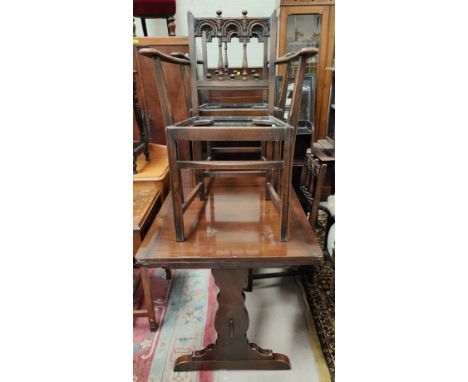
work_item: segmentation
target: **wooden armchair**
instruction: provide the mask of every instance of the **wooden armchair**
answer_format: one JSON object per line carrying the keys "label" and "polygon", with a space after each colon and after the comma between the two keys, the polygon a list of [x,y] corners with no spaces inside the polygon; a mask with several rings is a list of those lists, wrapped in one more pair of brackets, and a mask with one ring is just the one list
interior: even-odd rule
{"label": "wooden armchair", "polygon": [[[276,44],[269,50],[274,54],[264,65],[269,79],[260,78],[259,74],[247,72],[246,44],[249,37],[245,31],[265,39],[270,35],[276,36],[276,30],[271,32],[268,25],[276,25],[275,14],[270,18],[247,19],[245,10],[242,18],[232,19],[221,19],[219,10],[217,19],[196,19],[189,13],[189,31],[196,31],[189,36],[190,53],[188,57],[180,53],[168,55],[151,48],[141,49],[139,53],[153,59],[155,64],[156,82],[160,97],[166,129],[177,241],[184,241],[183,213],[198,194],[200,199],[204,199],[205,191],[204,178],[218,176],[236,176],[241,173],[256,176],[265,176],[266,198],[272,200],[280,210],[281,218],[281,241],[287,241],[287,233],[292,161],[305,64],[307,59],[317,54],[318,50],[314,48],[305,48],[300,51],[276,59]],[[202,79],[197,79],[197,66],[200,61],[196,60],[194,36],[199,34],[207,40],[216,32],[219,36],[219,47],[221,47],[223,29],[227,36],[237,36],[244,40],[244,64],[242,77],[227,75],[229,68],[227,61],[221,59],[223,72],[218,69],[217,78],[207,75]],[[221,107],[209,115],[203,114],[203,104],[199,106],[199,95],[212,89],[238,90],[249,89],[259,89],[268,93],[268,104],[263,110],[236,105],[234,108]],[[161,62],[176,64],[180,66],[185,90],[187,107],[192,117],[175,125],[170,104],[168,100]],[[289,115],[286,123],[274,116],[283,114],[287,90],[287,78],[282,87],[278,107],[274,107],[274,94],[276,65],[289,65],[294,61],[299,61]],[[217,152],[243,152],[252,151],[251,147],[212,147],[211,142],[250,142],[261,141],[263,146],[253,149],[259,153],[259,160],[239,161],[213,161],[213,155]],[[180,169],[191,169],[195,171],[196,187],[188,197],[184,199],[180,174]],[[180,160],[178,146],[182,141],[192,141],[192,160]]]}

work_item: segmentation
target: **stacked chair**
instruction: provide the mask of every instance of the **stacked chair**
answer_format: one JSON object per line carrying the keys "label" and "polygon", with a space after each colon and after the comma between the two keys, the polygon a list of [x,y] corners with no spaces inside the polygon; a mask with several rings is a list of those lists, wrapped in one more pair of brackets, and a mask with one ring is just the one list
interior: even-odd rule
{"label": "stacked chair", "polygon": [[[276,205],[280,214],[280,241],[288,241],[288,226],[289,204],[294,147],[306,60],[319,52],[314,48],[305,48],[296,53],[290,53],[280,58],[276,58],[277,19],[275,11],[270,18],[247,18],[247,11],[242,11],[242,18],[223,18],[221,11],[217,11],[217,18],[195,18],[189,11],[188,16],[189,38],[189,56],[176,52],[168,55],[152,48],[139,49],[140,54],[153,59],[156,73],[155,80],[160,96],[167,136],[170,176],[177,241],[184,241],[183,213],[195,198],[205,199],[207,185],[204,178],[247,176],[263,176],[265,180],[265,197]],[[180,66],[187,105],[191,117],[175,124],[167,94],[167,90],[162,69],[162,62]],[[247,89],[259,95],[259,102],[250,103],[234,102],[216,102],[216,95],[220,92],[245,92]],[[254,38],[264,44],[263,67],[254,69],[248,67],[247,46]],[[230,68],[228,61],[228,48],[232,38],[237,38],[242,44],[242,68]],[[294,62],[297,66],[290,111],[286,121],[282,120],[286,99],[289,68]],[[185,198],[180,171],[184,169],[192,170],[195,176],[195,188]],[[287,65],[278,101],[275,106],[275,78],[277,65]],[[209,67],[207,49],[208,43],[218,43],[218,66],[214,69]],[[180,157],[178,147],[184,140],[191,143],[191,155],[189,159]],[[241,159],[227,160],[218,160],[219,154],[239,155]],[[202,57],[197,59],[197,44],[201,39]],[[241,156],[247,153],[254,155],[254,159],[245,160]],[[242,145],[242,142],[252,142],[253,146]]]}

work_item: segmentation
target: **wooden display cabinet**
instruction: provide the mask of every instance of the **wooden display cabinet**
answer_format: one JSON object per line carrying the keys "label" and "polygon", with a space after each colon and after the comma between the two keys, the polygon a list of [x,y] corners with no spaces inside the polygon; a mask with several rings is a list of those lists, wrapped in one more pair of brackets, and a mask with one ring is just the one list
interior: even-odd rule
{"label": "wooden display cabinet", "polygon": [[[166,145],[165,127],[163,122],[162,113],[159,97],[155,82],[155,76],[154,64],[152,60],[139,54],[138,50],[142,48],[155,48],[166,54],[177,52],[188,53],[188,37],[168,37],[160,38],[138,37],[133,37],[133,69],[137,71],[136,75],[137,93],[142,110],[150,114],[150,123],[149,130],[151,143],[161,144]],[[186,107],[181,73],[179,68],[163,62],[163,71],[167,84],[171,84],[168,88],[168,95],[174,114],[175,120],[180,121],[188,118],[189,112]],[[134,138],[138,135],[138,131],[135,126],[134,121]]]}
{"label": "wooden display cabinet", "polygon": [[[279,47],[278,55],[281,56],[289,52],[295,52],[304,47],[315,47],[319,49],[319,54],[310,61],[306,67],[306,74],[314,75],[316,79],[315,102],[315,109],[310,111],[311,121],[314,125],[314,140],[325,138],[327,136],[329,99],[332,74],[324,69],[334,65],[335,11],[335,0],[281,0],[280,6]],[[284,75],[282,67],[279,74]]]}

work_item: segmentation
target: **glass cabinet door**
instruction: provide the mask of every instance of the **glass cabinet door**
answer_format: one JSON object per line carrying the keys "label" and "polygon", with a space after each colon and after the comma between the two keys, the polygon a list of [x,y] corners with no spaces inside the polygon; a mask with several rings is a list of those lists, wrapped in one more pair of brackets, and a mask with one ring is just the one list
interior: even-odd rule
{"label": "glass cabinet door", "polygon": [[[303,14],[301,15],[291,15],[287,16],[286,27],[286,53],[292,52],[296,52],[305,47],[314,47],[319,49],[319,55],[312,57],[307,61],[305,74],[317,74],[317,64],[319,60],[322,30],[322,14]],[[292,67],[289,74],[293,75],[298,64],[296,62],[296,66]]]}
{"label": "glass cabinet door", "polygon": [[[308,0],[306,5],[302,2],[281,0],[280,12],[279,43],[279,56],[292,52],[296,52],[305,47],[315,47],[320,51],[317,55],[308,59],[305,70],[305,78],[312,77],[313,88],[310,97],[315,104],[310,107],[310,111],[305,114],[309,117],[309,121],[314,125],[314,140],[325,138],[328,125],[328,111],[329,91],[331,83],[331,73],[324,71],[326,67],[332,66],[333,62],[334,32],[334,0],[317,0],[313,6]],[[289,76],[294,77],[298,63],[296,66],[291,65]],[[278,73],[281,77],[286,69],[280,67]]]}

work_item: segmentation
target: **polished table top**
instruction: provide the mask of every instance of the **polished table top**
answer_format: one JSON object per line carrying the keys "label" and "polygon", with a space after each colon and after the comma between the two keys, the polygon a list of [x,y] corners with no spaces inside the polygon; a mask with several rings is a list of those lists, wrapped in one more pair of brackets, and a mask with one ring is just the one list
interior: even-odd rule
{"label": "polished table top", "polygon": [[234,178],[213,178],[206,201],[194,200],[184,215],[186,239],[184,242],[176,242],[171,196],[167,197],[160,211],[136,255],[136,260],[143,265],[176,268],[254,268],[313,264],[322,259],[323,254],[316,237],[302,209],[295,193],[291,193],[289,233],[289,241],[283,243],[279,239],[279,212],[271,201],[265,200],[264,178],[244,177]]}

